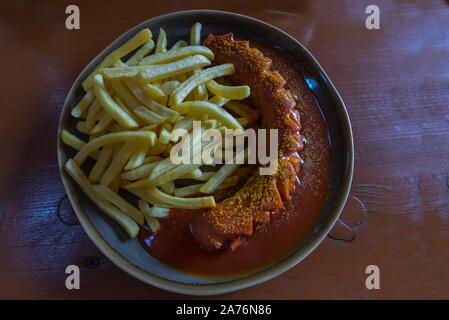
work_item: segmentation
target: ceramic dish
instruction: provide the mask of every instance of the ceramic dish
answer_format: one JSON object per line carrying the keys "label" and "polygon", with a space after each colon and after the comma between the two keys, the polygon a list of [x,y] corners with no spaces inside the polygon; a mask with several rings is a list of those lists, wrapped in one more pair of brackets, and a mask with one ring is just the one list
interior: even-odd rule
{"label": "ceramic dish", "polygon": [[203,37],[209,33],[220,34],[231,32],[257,42],[280,49],[286,54],[295,68],[304,78],[312,91],[327,122],[331,143],[331,177],[329,193],[326,204],[314,229],[304,242],[298,243],[297,248],[286,258],[264,269],[253,273],[223,278],[206,278],[190,275],[165,265],[146,253],[137,240],[123,241],[123,231],[100,211],[81,191],[64,171],[63,166],[72,153],[61,141],[58,134],[58,158],[61,175],[68,197],[81,224],[88,235],[100,250],[115,264],[120,268],[143,282],[174,292],[193,295],[214,295],[234,291],[264,282],[288,270],[301,261],[317,247],[333,227],[344,206],[350,189],[353,172],[353,140],[349,118],[343,101],[332,83],[318,62],[304,46],[286,33],[264,22],[242,15],[228,12],[205,10],[192,10],[173,13],[150,19],[131,29],[114,41],[87,65],[77,78],[66,99],[61,115],[58,133],[64,128],[74,128],[75,120],[70,117],[70,110],[83,94],[81,82],[107,54],[123,44],[138,31],[146,27],[155,32],[163,26],[172,41],[189,38],[190,27],[197,21],[203,24]]}

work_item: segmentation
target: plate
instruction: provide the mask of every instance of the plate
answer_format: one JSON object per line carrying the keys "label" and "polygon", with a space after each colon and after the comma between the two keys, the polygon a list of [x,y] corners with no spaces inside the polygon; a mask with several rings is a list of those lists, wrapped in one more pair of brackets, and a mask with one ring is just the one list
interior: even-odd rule
{"label": "plate", "polygon": [[[193,10],[173,13],[150,19],[132,28],[114,41],[87,65],[74,82],[65,101],[59,123],[57,149],[60,174],[69,199],[76,215],[85,231],[102,253],[121,269],[145,283],[173,292],[192,295],[215,295],[234,291],[258,284],[273,278],[291,268],[301,261],[317,247],[330,231],[339,217],[348,196],[352,180],[354,151],[351,125],[345,106],[339,94],[329,78],[312,54],[299,42],[281,30],[257,19],[234,13],[214,10]],[[331,177],[330,190],[325,207],[314,230],[287,258],[265,269],[249,274],[224,278],[204,278],[190,275],[172,268],[160,262],[145,251],[136,239],[123,241],[127,238],[123,230],[104,214],[87,198],[66,173],[63,167],[68,158],[72,157],[74,152],[64,145],[59,137],[62,129],[72,129],[75,125],[75,121],[70,115],[70,110],[84,94],[81,84],[82,80],[103,60],[105,56],[123,44],[141,29],[148,28],[155,33],[161,26],[166,30],[171,44],[181,39],[188,39],[191,26],[197,21],[203,24],[202,36],[212,33],[221,34],[230,32],[275,48],[282,49],[290,58],[294,66],[302,75],[311,89],[328,124],[331,143]]]}

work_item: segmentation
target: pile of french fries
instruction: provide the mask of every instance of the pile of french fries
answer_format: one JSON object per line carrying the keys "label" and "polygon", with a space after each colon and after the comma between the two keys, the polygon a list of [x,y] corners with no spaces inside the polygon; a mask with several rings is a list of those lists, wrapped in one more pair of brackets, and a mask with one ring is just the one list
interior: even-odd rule
{"label": "pile of french fries", "polygon": [[[161,27],[155,44],[150,29],[143,29],[123,45],[108,55],[82,83],[86,94],[71,111],[71,115],[77,119],[76,130],[88,137],[88,141],[84,141],[65,129],[61,133],[61,138],[64,143],[77,150],[76,155],[65,164],[66,171],[77,183],[89,198],[105,213],[121,225],[131,237],[136,237],[140,227],[146,223],[154,233],[160,228],[158,219],[167,217],[170,208],[193,209],[215,207],[214,192],[235,186],[241,178],[249,175],[252,168],[234,164],[225,164],[219,167],[212,165],[206,170],[204,164],[174,164],[169,157],[171,149],[179,138],[171,134],[174,129],[181,128],[191,132],[193,121],[200,120],[205,128],[230,129],[243,129],[253,124],[257,119],[257,112],[240,101],[250,96],[250,88],[246,86],[228,86],[213,80],[234,73],[234,66],[230,64],[211,66],[214,56],[213,52],[201,44],[201,24],[197,23],[191,29],[190,44],[180,39],[168,50],[166,32]],[[138,197],[137,206],[124,198],[122,190]],[[88,173],[82,167],[88,157],[96,161]],[[179,181],[191,181],[188,185],[179,186]]]}

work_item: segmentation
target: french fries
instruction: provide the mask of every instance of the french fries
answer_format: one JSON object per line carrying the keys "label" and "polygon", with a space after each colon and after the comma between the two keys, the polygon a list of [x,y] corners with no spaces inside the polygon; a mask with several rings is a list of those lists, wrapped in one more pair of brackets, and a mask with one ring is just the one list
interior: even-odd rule
{"label": "french fries", "polygon": [[141,199],[138,202],[138,204],[139,208],[144,215],[146,221],[148,225],[153,232],[157,232],[160,228],[160,225],[157,219],[151,215],[151,209],[148,203],[148,202],[145,201]]}
{"label": "french fries", "polygon": [[132,57],[129,58],[126,62],[126,64],[130,66],[134,66],[138,64],[144,56],[145,56],[149,53],[155,48],[155,44],[153,40],[151,39],[148,41],[134,53]]}
{"label": "french fries", "polygon": [[72,159],[69,159],[66,164],[65,168],[68,174],[73,178],[88,197],[104,212],[122,226],[129,235],[132,238],[136,237],[139,231],[139,227],[131,218],[118,208],[111,204],[105,201],[95,190],[89,180],[84,173]]}
{"label": "french fries", "polygon": [[161,53],[166,51],[167,41],[166,33],[164,29],[162,28],[160,28],[158,37],[156,45],[155,52],[156,54]]}
{"label": "french fries", "polygon": [[147,84],[143,86],[144,93],[145,92],[150,98],[155,99],[161,98],[167,95],[166,94],[166,93],[158,87],[154,85],[150,84]]}
{"label": "french fries", "polygon": [[113,150],[114,150],[113,145],[106,145],[101,151],[97,161],[96,162],[94,166],[91,170],[89,174],[89,179],[92,183],[96,183],[100,182],[101,177],[109,164],[110,164],[112,158]]}
{"label": "french fries", "polygon": [[144,83],[160,80],[179,75],[211,64],[210,60],[203,56],[204,55],[196,55],[190,56],[170,63],[152,66],[139,67],[143,69],[137,74],[137,81]]}
{"label": "french fries", "polygon": [[101,75],[98,74],[94,76],[94,82],[93,86],[95,95],[99,101],[106,112],[115,120],[121,125],[125,127],[130,128],[138,127],[138,123],[126,112],[116,103],[105,89],[103,79]]}
{"label": "french fries", "polygon": [[222,85],[213,80],[210,80],[206,82],[207,89],[214,94],[220,97],[231,100],[241,100],[247,98],[250,94],[250,90],[249,86],[228,86]]}
{"label": "french fries", "polygon": [[214,60],[214,55],[212,51],[208,48],[204,46],[198,45],[193,45],[191,46],[187,46],[181,47],[164,52],[149,56],[144,58],[139,62],[139,66],[144,66],[162,64],[182,59],[191,56],[197,55],[201,55],[210,60]]}
{"label": "french fries", "polygon": [[121,197],[116,193],[106,186],[99,184],[93,186],[94,189],[104,200],[109,202],[117,207],[125,213],[134,220],[134,221],[140,225],[143,225],[144,221],[143,214],[133,206],[127,201]]}
{"label": "french fries", "polygon": [[119,152],[115,156],[111,163],[104,173],[100,181],[100,183],[107,186],[111,184],[117,176],[119,176],[124,167],[132,155],[132,154],[138,147],[137,142],[132,141],[128,141],[121,147]]}
{"label": "french fries", "polygon": [[187,80],[180,85],[170,96],[169,105],[172,106],[176,105],[182,102],[193,89],[199,85],[204,83],[215,78],[225,76],[234,73],[234,66],[231,64],[223,64],[202,71],[193,75]]}
{"label": "french fries", "polygon": [[201,30],[202,26],[201,24],[197,22],[192,26],[190,34],[190,41],[191,45],[199,45],[201,42]]}
{"label": "french fries", "polygon": [[[160,28],[157,40],[153,40],[151,30],[143,29],[122,46],[108,55],[83,82],[84,95],[71,111],[72,116],[77,119],[76,129],[89,137],[88,143],[65,130],[61,131],[61,141],[76,150],[75,156],[67,161],[65,169],[91,200],[103,211],[123,227],[130,237],[135,237],[139,231],[139,227],[146,223],[154,233],[164,226],[158,221],[168,216],[171,208],[190,209],[212,208],[216,205],[214,196],[215,192],[235,185],[252,172],[250,167],[239,167],[240,165],[226,164],[217,170],[214,164],[200,158],[199,163],[174,163],[170,157],[174,147],[188,146],[191,150],[191,161],[206,144],[201,135],[195,135],[194,121],[201,121],[201,130],[218,129],[223,132],[228,129],[240,129],[255,122],[258,117],[257,112],[238,100],[246,99],[251,93],[248,86],[237,86],[223,85],[213,80],[234,73],[234,65],[223,64],[210,67],[214,57],[213,51],[201,44],[201,23],[196,23],[191,29],[189,42],[180,40],[167,50],[167,35],[164,29]],[[95,162],[87,174],[80,168],[89,156]],[[124,192],[132,195],[138,199],[125,197]],[[179,129],[183,129],[186,133],[174,133]],[[224,148],[221,144],[213,148]],[[215,170],[208,173],[202,170]]]}
{"label": "french fries", "polygon": [[243,129],[242,125],[235,118],[222,108],[219,107],[209,102],[205,101],[187,101],[189,102],[180,103],[173,107],[177,111],[182,114],[188,114],[192,116],[208,115],[212,118],[217,120],[228,127],[234,129]]}
{"label": "french fries", "polygon": [[170,50],[173,50],[178,48],[183,47],[188,45],[186,41],[182,40],[178,40],[171,48]]}
{"label": "french fries", "polygon": [[133,132],[135,131],[124,131],[126,132],[109,133],[94,139],[83,146],[75,156],[74,160],[77,164],[81,165],[88,156],[92,152],[110,143],[125,142],[129,140],[139,140],[148,141],[152,146],[155,142],[156,136],[153,132],[143,131]]}
{"label": "french fries", "polygon": [[165,121],[167,118],[156,113],[144,107],[139,107],[134,110],[138,117],[147,124],[152,125],[158,125]]}
{"label": "french fries", "polygon": [[106,57],[82,83],[83,88],[88,91],[92,88],[93,84],[93,78],[98,72],[101,68],[108,67],[114,64],[118,60],[140,46],[148,41],[152,38],[152,32],[148,29],[143,29],[122,46],[115,50]]}
{"label": "french fries", "polygon": [[141,166],[144,162],[149,148],[149,144],[142,144],[135,152],[131,157],[125,167],[125,170],[129,170],[137,168]]}
{"label": "french fries", "polygon": [[156,201],[160,202],[164,204],[169,207],[175,208],[186,209],[191,209],[212,208],[216,206],[215,202],[214,197],[210,196],[205,197],[189,198],[182,198],[171,196],[159,190],[157,187],[152,186],[147,189],[147,193],[152,195]]}
{"label": "french fries", "polygon": [[92,91],[91,90],[87,92],[86,93],[77,105],[72,109],[71,114],[72,116],[76,118],[80,118],[92,103],[95,97]]}
{"label": "french fries", "polygon": [[130,190],[134,188],[143,189],[152,186],[161,186],[167,183],[180,178],[189,172],[193,171],[201,166],[201,164],[183,164],[185,165],[180,165],[162,174],[155,178],[148,178],[137,181],[127,186]]}

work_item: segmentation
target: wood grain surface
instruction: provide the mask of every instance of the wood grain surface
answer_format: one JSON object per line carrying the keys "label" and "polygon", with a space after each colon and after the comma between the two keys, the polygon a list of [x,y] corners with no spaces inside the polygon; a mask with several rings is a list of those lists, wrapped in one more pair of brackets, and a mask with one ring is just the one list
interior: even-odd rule
{"label": "wood grain surface", "polygon": [[[69,31],[65,27],[65,9],[70,1],[3,1],[0,5],[0,171],[0,298],[76,299],[89,298],[161,299],[182,297],[144,284],[122,272],[100,254],[79,225],[66,198],[57,167],[56,148],[57,123],[64,100],[76,76],[91,59],[115,38],[136,24],[154,16],[179,10],[204,8],[228,10],[259,18],[283,29],[305,44],[320,62],[339,90],[348,108],[353,127],[356,147],[356,168],[351,196],[340,221],[325,241],[302,263],[283,275],[261,285],[215,298],[246,299],[302,299],[449,298],[449,47],[449,4],[444,1],[380,1],[299,1],[217,1],[76,1],[81,11],[81,29]],[[365,7],[373,2],[381,9],[381,30],[365,29]],[[81,290],[65,289],[65,267],[72,263],[81,268]],[[381,274],[381,290],[367,290],[365,268],[372,264],[379,266]]]}

